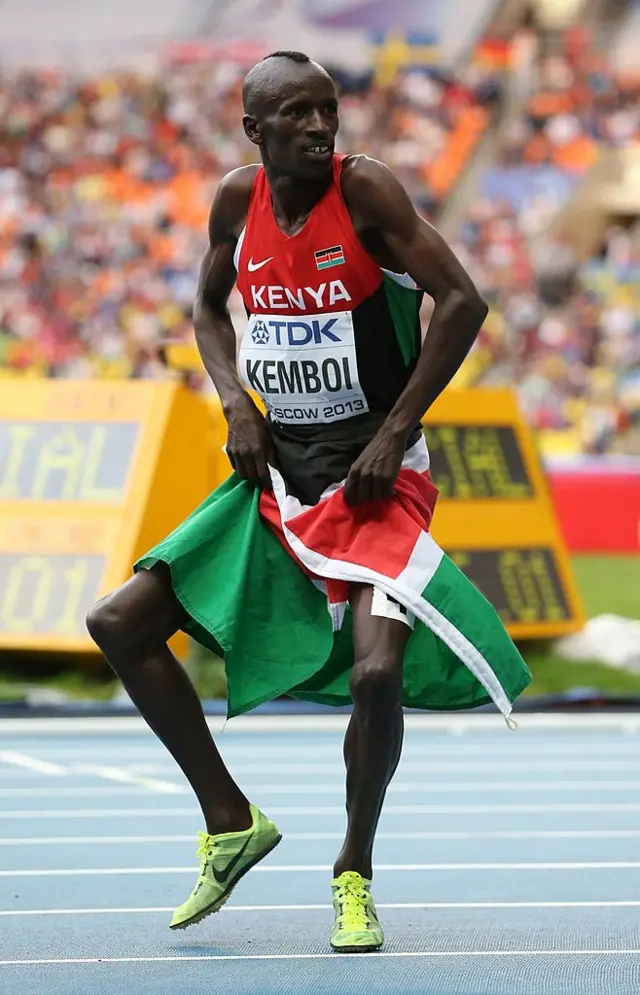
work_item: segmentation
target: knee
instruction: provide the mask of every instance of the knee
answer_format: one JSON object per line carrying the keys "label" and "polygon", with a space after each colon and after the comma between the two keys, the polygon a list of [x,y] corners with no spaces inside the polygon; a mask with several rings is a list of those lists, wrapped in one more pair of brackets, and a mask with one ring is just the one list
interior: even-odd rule
{"label": "knee", "polygon": [[396,659],[379,653],[355,661],[350,682],[350,687],[352,698],[355,704],[387,704],[390,699],[394,699],[399,695],[400,682],[400,672]]}
{"label": "knee", "polygon": [[151,571],[141,571],[119,588],[96,603],[90,610],[86,618],[86,625],[89,633],[111,663],[124,658],[132,660],[140,656],[141,652],[152,650],[165,643],[182,626],[184,613],[174,594],[166,571],[155,569]]}
{"label": "knee", "polygon": [[129,625],[126,604],[119,596],[120,591],[116,591],[99,600],[89,611],[86,617],[86,626],[89,634],[103,652],[110,653],[128,643],[131,637],[131,626]]}

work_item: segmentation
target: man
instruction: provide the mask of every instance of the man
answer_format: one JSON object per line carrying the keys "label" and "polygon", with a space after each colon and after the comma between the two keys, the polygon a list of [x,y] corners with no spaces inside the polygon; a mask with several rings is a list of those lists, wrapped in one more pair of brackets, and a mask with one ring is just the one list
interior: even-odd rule
{"label": "man", "polygon": [[[225,656],[231,715],[281,694],[354,706],[345,740],[348,827],[332,883],[336,919],[330,942],[340,952],[380,948],[384,938],[370,893],[373,841],[386,789],[400,760],[404,705],[461,709],[493,699],[506,715],[529,674],[492,609],[427,534],[437,493],[430,481],[421,417],[460,367],[488,311],[468,276],[438,233],[418,217],[401,185],[381,162],[333,154],[338,122],[336,91],[328,73],[300,53],[278,52],[256,65],[246,77],[244,128],[264,164],[236,169],[222,180],[213,203],[194,319],[200,353],[219,395],[228,426],[227,454],[236,473],[169,537],[137,564],[135,577],[90,610],[88,628],[144,717],[180,765],[199,799],[207,828],[200,838],[201,871],[193,894],[174,914],[171,928],[183,928],[220,909],[241,877],[279,843],[280,832],[244,795],[229,774],[209,734],[195,691],[165,642],[180,627]],[[236,368],[236,340],[226,304],[236,279],[250,317]],[[419,310],[423,288],[436,300],[429,333],[421,347]],[[263,417],[245,387],[260,393],[269,413]]]}

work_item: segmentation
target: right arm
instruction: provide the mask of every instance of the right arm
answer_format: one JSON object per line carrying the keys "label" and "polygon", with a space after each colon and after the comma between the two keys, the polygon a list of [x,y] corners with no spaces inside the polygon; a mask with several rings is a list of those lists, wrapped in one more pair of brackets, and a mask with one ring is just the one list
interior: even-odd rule
{"label": "right arm", "polygon": [[236,358],[236,338],[228,308],[228,300],[236,279],[236,275],[233,258],[239,226],[246,215],[254,171],[246,167],[230,174],[222,181],[216,193],[209,218],[209,245],[202,264],[193,315],[196,342],[204,365],[217,390],[228,426],[227,454],[233,467],[241,478],[260,483],[265,488],[271,487],[267,463],[273,459],[271,441],[266,421],[246,391],[237,371]]}

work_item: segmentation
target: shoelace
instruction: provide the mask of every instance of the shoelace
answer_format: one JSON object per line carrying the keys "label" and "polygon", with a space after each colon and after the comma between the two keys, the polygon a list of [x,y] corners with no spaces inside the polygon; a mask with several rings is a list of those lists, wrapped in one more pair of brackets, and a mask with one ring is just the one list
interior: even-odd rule
{"label": "shoelace", "polygon": [[213,850],[215,843],[210,835],[203,831],[198,831],[198,846],[195,855],[204,861],[212,856]]}
{"label": "shoelace", "polygon": [[367,905],[370,894],[362,884],[360,876],[354,872],[348,872],[341,876],[341,883],[337,890],[337,899],[341,907],[340,918],[342,924],[348,923],[354,926],[367,926],[369,921],[367,913]]}

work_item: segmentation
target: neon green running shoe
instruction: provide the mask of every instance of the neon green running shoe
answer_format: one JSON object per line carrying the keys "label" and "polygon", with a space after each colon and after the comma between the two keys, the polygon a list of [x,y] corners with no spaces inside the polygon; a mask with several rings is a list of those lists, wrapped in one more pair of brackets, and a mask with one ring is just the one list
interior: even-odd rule
{"label": "neon green running shoe", "polygon": [[245,831],[213,835],[199,831],[199,843],[197,854],[201,859],[200,873],[195,888],[185,903],[176,909],[170,924],[170,929],[182,929],[199,922],[207,916],[220,910],[227,901],[239,880],[254,866],[277,846],[281,839],[280,830],[256,807],[251,805],[252,827]]}
{"label": "neon green running shoe", "polygon": [[384,941],[383,930],[378,920],[374,903],[370,892],[371,882],[362,877],[358,872],[346,871],[331,883],[335,913],[335,920],[330,942],[333,949],[339,952],[354,953],[373,951],[381,947]]}

